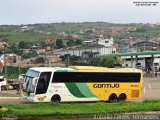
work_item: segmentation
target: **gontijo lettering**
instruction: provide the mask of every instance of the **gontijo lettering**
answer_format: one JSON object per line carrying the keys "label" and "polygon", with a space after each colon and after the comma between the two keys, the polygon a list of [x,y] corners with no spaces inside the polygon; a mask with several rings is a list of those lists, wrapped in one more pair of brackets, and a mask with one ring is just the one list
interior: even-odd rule
{"label": "gontijo lettering", "polygon": [[93,87],[96,88],[119,88],[119,84],[93,84]]}

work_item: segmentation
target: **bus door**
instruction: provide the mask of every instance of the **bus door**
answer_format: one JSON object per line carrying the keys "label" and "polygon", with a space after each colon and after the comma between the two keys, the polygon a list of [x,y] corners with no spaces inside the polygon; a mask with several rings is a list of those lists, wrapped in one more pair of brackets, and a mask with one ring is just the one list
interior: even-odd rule
{"label": "bus door", "polygon": [[45,101],[47,99],[47,95],[46,95],[48,88],[51,76],[51,72],[42,72],[40,75],[37,85],[36,90],[36,94],[35,92],[36,95],[38,100],[41,101]]}

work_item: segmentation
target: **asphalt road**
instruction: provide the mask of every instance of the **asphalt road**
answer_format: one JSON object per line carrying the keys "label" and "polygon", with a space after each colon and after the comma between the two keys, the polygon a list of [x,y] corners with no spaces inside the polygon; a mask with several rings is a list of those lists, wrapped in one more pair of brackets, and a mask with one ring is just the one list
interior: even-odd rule
{"label": "asphalt road", "polygon": [[[157,99],[159,98],[160,100],[160,77],[146,77],[145,79],[144,77],[143,88],[142,99],[139,101],[142,101],[146,99]],[[10,90],[8,91],[0,91],[0,104],[12,104],[23,103],[27,103],[27,100],[23,100],[23,99],[19,97],[21,97],[19,93],[18,95],[16,90]]]}
{"label": "asphalt road", "polygon": [[153,77],[155,78],[149,77],[151,78],[148,77],[146,78],[144,78],[143,89],[143,93],[142,98],[143,100],[148,99],[158,99],[159,98],[160,100],[160,77]]}

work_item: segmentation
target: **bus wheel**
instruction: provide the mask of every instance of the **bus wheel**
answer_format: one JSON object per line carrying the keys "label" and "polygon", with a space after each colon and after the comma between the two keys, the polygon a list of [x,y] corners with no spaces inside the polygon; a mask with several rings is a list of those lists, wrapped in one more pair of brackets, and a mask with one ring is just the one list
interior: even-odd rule
{"label": "bus wheel", "polygon": [[6,89],[6,87],[5,86],[1,86],[1,91],[7,90]]}
{"label": "bus wheel", "polygon": [[126,100],[126,98],[127,98],[125,93],[121,93],[118,98],[118,102],[121,102]]}
{"label": "bus wheel", "polygon": [[61,101],[61,97],[57,94],[55,95],[53,95],[51,99],[52,102],[60,102]]}
{"label": "bus wheel", "polygon": [[114,93],[110,95],[108,101],[111,103],[117,102],[117,95]]}

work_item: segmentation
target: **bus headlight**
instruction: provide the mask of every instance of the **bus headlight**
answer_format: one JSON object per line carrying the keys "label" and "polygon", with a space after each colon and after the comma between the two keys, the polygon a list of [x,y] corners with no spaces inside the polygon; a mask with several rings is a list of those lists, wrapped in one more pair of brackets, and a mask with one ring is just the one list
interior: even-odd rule
{"label": "bus headlight", "polygon": [[30,93],[30,97],[34,97],[35,96],[34,93]]}

